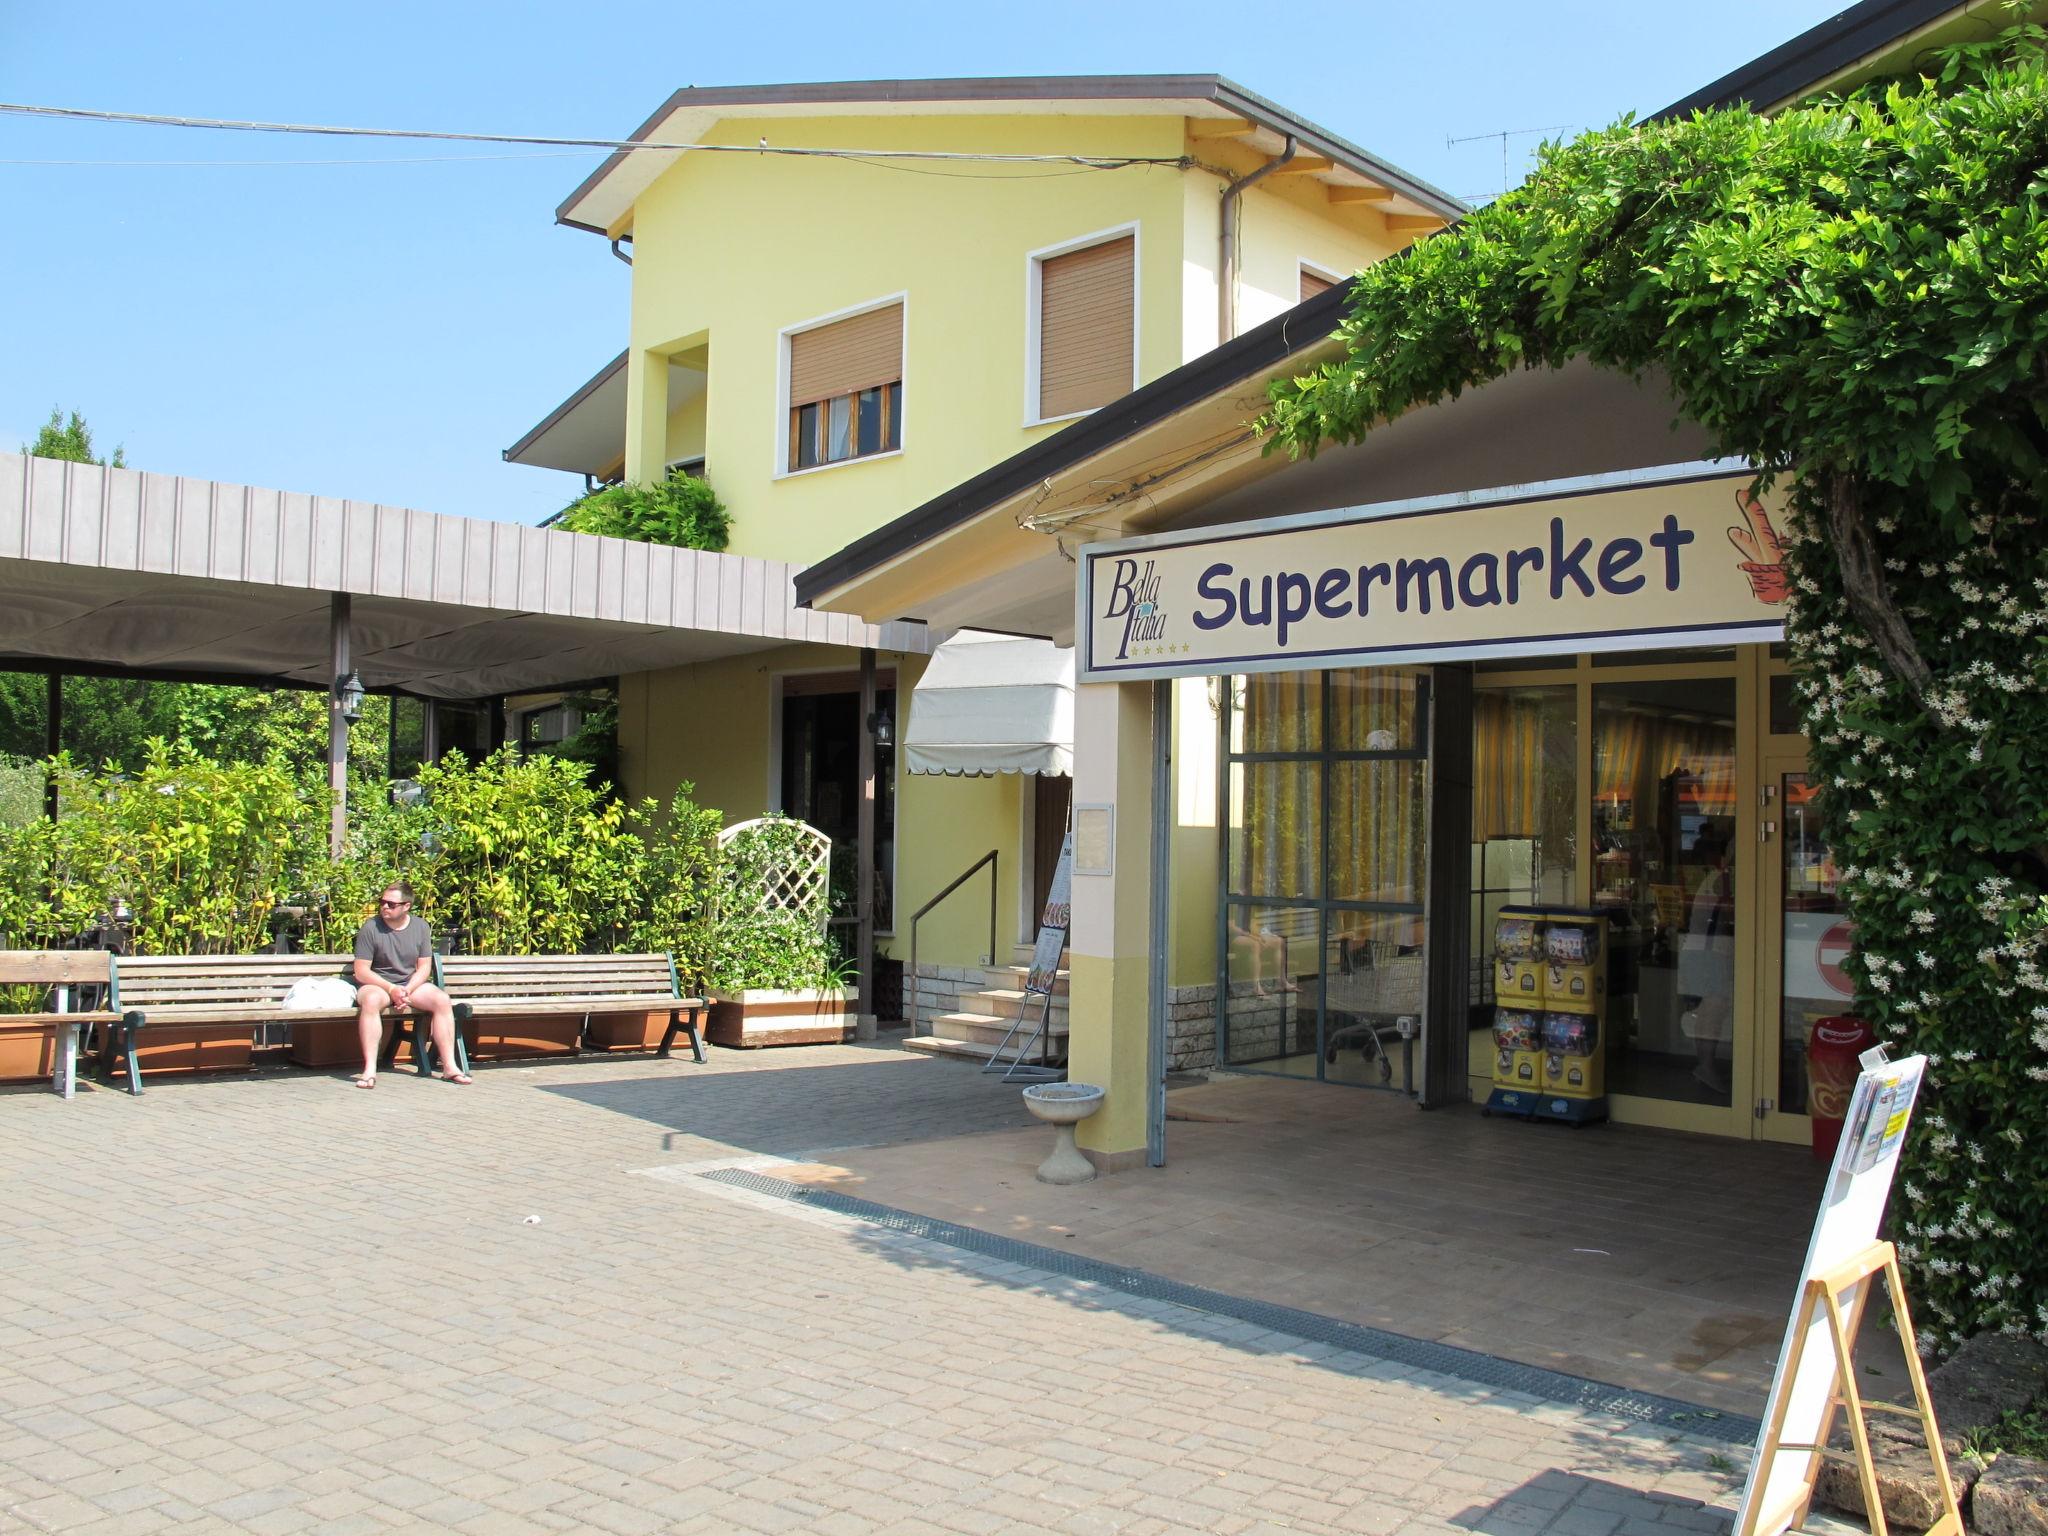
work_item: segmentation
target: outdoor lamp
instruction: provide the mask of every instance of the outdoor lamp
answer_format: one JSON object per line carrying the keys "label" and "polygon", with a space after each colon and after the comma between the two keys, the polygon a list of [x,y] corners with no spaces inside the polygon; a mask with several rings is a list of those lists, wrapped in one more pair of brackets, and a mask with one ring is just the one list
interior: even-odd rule
{"label": "outdoor lamp", "polygon": [[887,750],[893,747],[893,721],[890,713],[881,709],[870,713],[867,720],[867,725],[877,747]]}
{"label": "outdoor lamp", "polygon": [[347,724],[353,725],[361,719],[361,708],[366,692],[358,674],[352,671],[346,675],[336,679],[335,694],[340,718]]}

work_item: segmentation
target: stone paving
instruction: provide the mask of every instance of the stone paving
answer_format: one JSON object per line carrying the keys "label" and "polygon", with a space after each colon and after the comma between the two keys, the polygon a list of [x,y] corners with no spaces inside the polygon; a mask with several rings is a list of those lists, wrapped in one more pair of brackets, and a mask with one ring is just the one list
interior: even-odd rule
{"label": "stone paving", "polygon": [[713,1055],[710,1065],[615,1058],[484,1070],[469,1090],[388,1074],[373,1094],[309,1073],[153,1084],[140,1101],[101,1089],[67,1105],[42,1092],[0,1092],[0,1532],[303,1531],[905,1532],[1556,1532],[1569,1536],[1653,1536],[1724,1528],[1741,1449],[1421,1374],[1186,1308],[1107,1295],[1053,1276],[710,1182],[695,1172],[1017,1123],[1015,1087],[887,1045]]}

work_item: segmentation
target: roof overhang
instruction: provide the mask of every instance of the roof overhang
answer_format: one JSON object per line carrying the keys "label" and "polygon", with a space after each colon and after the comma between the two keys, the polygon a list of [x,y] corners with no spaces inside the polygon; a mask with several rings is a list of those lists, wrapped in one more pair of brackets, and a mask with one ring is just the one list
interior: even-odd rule
{"label": "roof overhang", "polygon": [[[1467,211],[1458,199],[1219,75],[1201,74],[897,80],[690,88],[677,91],[631,135],[631,143],[701,144],[722,120],[824,118],[971,115],[1117,116],[1170,115],[1201,121],[1244,123],[1253,131],[1235,141],[1275,156],[1291,136],[1301,152],[1330,162],[1319,178],[1336,185],[1380,188],[1393,196],[1379,207],[1396,214],[1454,219]],[[617,150],[557,208],[557,222],[616,238],[630,231],[633,204],[686,150],[661,148]]]}
{"label": "roof overhang", "polygon": [[[622,470],[625,451],[627,411],[627,354],[623,351],[514,444],[501,452],[506,462],[582,473],[601,480],[616,478]],[[672,412],[704,392],[708,380],[704,371],[671,361],[669,368],[669,405]]]}
{"label": "roof overhang", "polygon": [[[1990,39],[2011,23],[1999,0],[1863,0],[1685,97],[1655,115],[1656,119],[1680,117],[1699,111],[1745,103],[1765,114],[1823,92],[1845,92],[1876,77],[1904,73],[1931,49]],[[2028,12],[2037,21],[2048,15],[2048,0],[2035,0]]]}
{"label": "roof overhang", "polygon": [[921,654],[931,646],[920,624],[865,625],[847,615],[809,612],[795,606],[790,563],[666,547],[194,479],[0,453],[0,665],[325,686],[331,681],[330,595],[352,597],[353,664],[367,686],[446,698],[487,697],[809,642]]}

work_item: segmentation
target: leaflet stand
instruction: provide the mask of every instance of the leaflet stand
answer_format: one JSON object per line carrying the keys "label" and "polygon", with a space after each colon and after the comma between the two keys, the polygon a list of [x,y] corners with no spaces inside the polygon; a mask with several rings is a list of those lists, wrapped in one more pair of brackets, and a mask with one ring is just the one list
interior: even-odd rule
{"label": "leaflet stand", "polygon": [[[1788,1511],[1753,1511],[1735,1536],[1783,1528],[1777,1521],[1788,1518],[1795,1531],[1810,1510],[1815,1482],[1823,1459],[1845,1461],[1856,1467],[1873,1536],[1889,1536],[1879,1496],[1866,1413],[1881,1412],[1919,1420],[1936,1475],[1944,1512],[1924,1536],[1961,1536],[1964,1526],[1915,1341],[1894,1244],[1879,1240],[1846,1262],[1809,1280],[1803,1290],[1792,1334],[1791,1353],[1784,1370],[1796,1376],[1816,1309],[1825,1314],[1834,1355],[1833,1388],[1816,1443],[1783,1441],[1789,1399],[1781,1399],[1766,1429],[1759,1453],[1759,1472],[1767,1475],[1776,1455],[1804,1453],[1809,1457],[1802,1490]],[[1914,1393],[1914,1406],[1863,1401],[1856,1385],[1854,1347],[1873,1287],[1865,1282],[1881,1272],[1885,1277]],[[1846,1410],[1853,1451],[1847,1454],[1828,1446],[1838,1411]]]}

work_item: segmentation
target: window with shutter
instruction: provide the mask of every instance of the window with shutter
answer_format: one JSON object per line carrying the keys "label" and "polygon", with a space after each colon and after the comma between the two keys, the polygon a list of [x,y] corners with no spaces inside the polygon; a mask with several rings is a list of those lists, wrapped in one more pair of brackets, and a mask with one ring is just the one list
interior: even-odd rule
{"label": "window with shutter", "polygon": [[1303,266],[1300,270],[1300,284],[1299,301],[1306,301],[1337,285],[1335,280]]}
{"label": "window with shutter", "polygon": [[1086,412],[1113,401],[1135,388],[1135,235],[1125,235],[1034,261],[1038,298],[1037,419],[1045,420]]}
{"label": "window with shutter", "polygon": [[903,306],[900,301],[788,335],[788,470],[794,471],[895,450],[901,447],[903,351]]}

